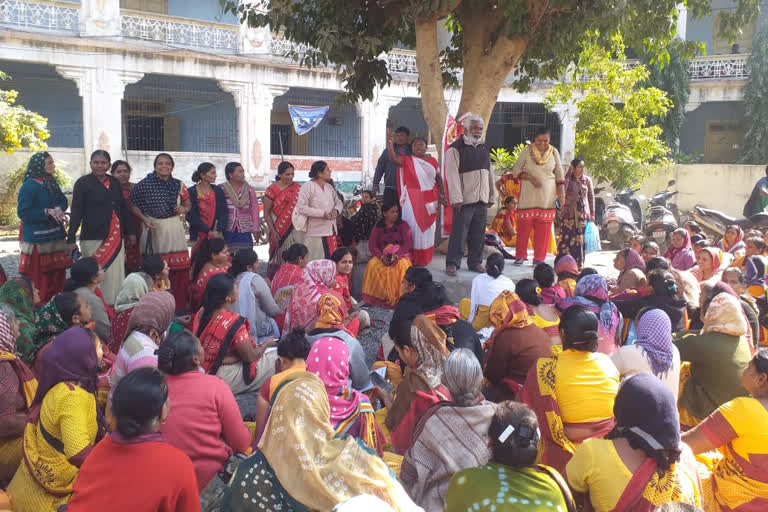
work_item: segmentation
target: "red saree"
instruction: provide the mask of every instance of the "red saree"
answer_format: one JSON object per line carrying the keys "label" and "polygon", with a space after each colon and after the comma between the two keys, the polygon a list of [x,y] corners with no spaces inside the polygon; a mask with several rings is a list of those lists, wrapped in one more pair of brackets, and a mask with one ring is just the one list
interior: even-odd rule
{"label": "red saree", "polygon": [[122,247],[122,236],[120,222],[113,210],[110,224],[109,231],[107,236],[95,253],[91,255],[99,264],[102,269],[107,270],[119,253]]}
{"label": "red saree", "polygon": [[[197,194],[197,204],[200,220],[207,226],[213,226],[215,218],[216,200],[214,190],[211,190],[208,194],[204,195]],[[191,251],[191,259],[194,259],[196,253],[203,241],[209,238],[209,233],[200,231],[198,233],[198,239]]]}
{"label": "red saree", "polygon": [[[141,236],[142,222],[140,218],[132,214],[132,219],[134,227],[133,233],[136,237],[136,243],[130,246],[125,246],[125,266],[128,272],[136,271],[141,265],[142,260],[140,246],[138,242]],[[130,209],[131,204],[129,199],[131,190],[131,188],[123,188],[122,192],[125,200]]]}
{"label": "red saree", "polygon": [[269,250],[270,260],[273,260],[276,253],[293,230],[292,219],[292,214],[297,202],[300,186],[298,183],[294,183],[282,190],[277,184],[273,184],[268,187],[265,192],[265,197],[269,198],[272,202],[272,212],[274,215],[274,227],[277,232],[279,239],[275,240],[270,237],[269,244]]}
{"label": "red saree", "polygon": [[209,280],[216,275],[222,274],[227,272],[227,269],[222,267],[211,267],[202,271],[201,271],[196,280],[192,284],[190,298],[190,310],[191,314],[195,314],[202,305],[202,298]]}
{"label": "red saree", "polygon": [[[201,366],[208,374],[216,374],[221,362],[226,355],[235,354],[238,346],[244,343],[255,344],[250,335],[250,326],[247,320],[235,313],[227,311],[222,311],[216,317],[212,318],[198,337],[204,350],[204,360]],[[258,359],[248,365],[248,370],[245,374],[249,376],[251,380],[256,376]],[[201,309],[194,317],[192,333],[197,334],[203,311]]]}

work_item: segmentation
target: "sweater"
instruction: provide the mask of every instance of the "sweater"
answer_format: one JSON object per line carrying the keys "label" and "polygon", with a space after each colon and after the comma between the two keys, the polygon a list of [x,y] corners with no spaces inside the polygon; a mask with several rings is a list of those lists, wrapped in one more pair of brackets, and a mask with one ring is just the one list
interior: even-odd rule
{"label": "sweater", "polygon": [[78,477],[74,484],[74,493],[66,509],[67,512],[87,512],[107,510],[113,512],[199,512],[201,508],[194,469],[189,458],[181,451],[160,439],[144,441],[130,441],[126,444],[115,441],[112,436],[107,436],[93,448],[80,469]]}
{"label": "sweater", "polygon": [[311,237],[323,237],[337,235],[337,221],[328,219],[324,216],[335,209],[339,215],[343,210],[343,205],[337,194],[336,189],[329,183],[320,184],[313,179],[301,185],[295,209],[298,213],[307,217],[306,236]]}
{"label": "sweater", "polygon": [[161,431],[168,442],[183,452],[191,459],[197,478],[198,487],[201,491],[222,468],[227,459],[235,452],[246,452],[251,446],[251,434],[243,421],[232,391],[220,377],[193,371],[175,375],[167,375],[168,390],[172,411],[166,423],[162,425]]}
{"label": "sweater", "polygon": [[18,192],[17,215],[23,224],[22,235],[23,242],[36,243],[44,243],[65,239],[64,229],[58,224],[53,221],[45,214],[44,210],[58,207],[65,212],[67,208],[67,199],[60,190],[55,195],[51,194],[43,184],[34,179],[26,179]]}
{"label": "sweater", "polygon": [[496,335],[487,354],[484,374],[486,378],[493,386],[497,394],[497,400],[514,399],[514,394],[502,380],[508,378],[522,385],[525,381],[529,369],[534,366],[539,358],[552,356],[550,337],[545,331],[532,324],[522,328],[505,328]]}
{"label": "sweater", "polygon": [[198,202],[197,184],[188,189],[191,204],[191,208],[186,217],[189,224],[189,234],[190,240],[197,240],[199,232],[207,233],[212,229],[223,233],[226,231],[228,222],[228,213],[226,196],[221,188],[212,184],[212,189],[214,193],[216,206],[215,207],[214,222],[213,227],[205,225],[200,217]]}
{"label": "sweater", "polygon": [[105,240],[108,235],[113,211],[118,216],[123,237],[133,233],[132,217],[125,201],[120,183],[115,179],[108,176],[109,184],[108,189],[94,174],[88,174],[78,179],[74,184],[69,228],[67,234],[67,242],[74,243],[78,228],[82,225],[80,240]]}

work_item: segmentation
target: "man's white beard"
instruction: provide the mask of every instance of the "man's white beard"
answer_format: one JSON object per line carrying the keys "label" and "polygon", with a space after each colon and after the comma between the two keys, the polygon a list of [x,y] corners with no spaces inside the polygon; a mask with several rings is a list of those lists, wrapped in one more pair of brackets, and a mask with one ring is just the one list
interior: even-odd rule
{"label": "man's white beard", "polygon": [[483,143],[484,141],[482,134],[474,135],[469,133],[465,133],[467,134],[464,134],[464,139],[465,143],[475,146]]}

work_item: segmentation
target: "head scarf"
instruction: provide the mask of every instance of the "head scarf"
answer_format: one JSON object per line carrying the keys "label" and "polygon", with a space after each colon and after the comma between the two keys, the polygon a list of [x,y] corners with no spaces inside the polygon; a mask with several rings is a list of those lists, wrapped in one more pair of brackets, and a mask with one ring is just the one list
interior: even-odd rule
{"label": "head scarf", "polygon": [[418,510],[381,458],[361,447],[355,439],[336,437],[330,421],[329,401],[323,383],[313,374],[301,371],[291,380],[281,385],[274,394],[271,411],[258,446],[259,451],[239,465],[231,486],[232,491],[228,510],[239,512],[252,509],[251,497],[261,491],[267,499],[274,496],[274,489],[265,482],[261,482],[270,471],[274,472],[276,479],[289,497],[307,507],[318,510],[330,510],[339,503],[361,494],[374,495],[399,511]]}
{"label": "head scarf", "polygon": [[126,330],[126,334],[130,334],[137,326],[152,327],[160,333],[166,332],[173,320],[176,306],[174,297],[170,292],[149,292],[140,299],[131,313]]}
{"label": "head scarf", "polygon": [[327,293],[331,293],[336,273],[336,263],[330,260],[311,260],[304,269],[302,279],[293,290],[288,310],[287,322],[288,330],[298,327],[312,329],[317,318],[317,306],[321,297]]}
{"label": "head scarf", "polygon": [[0,309],[0,350],[6,352],[15,356],[16,352],[16,340],[12,333],[10,321]]}
{"label": "head scarf", "polygon": [[306,361],[306,370],[318,376],[323,383],[329,399],[331,424],[336,428],[341,422],[351,416],[357,409],[362,395],[357,391],[351,388],[349,380],[349,349],[341,339],[330,337],[319,338],[314,344]]}
{"label": "head scarf", "polygon": [[147,281],[147,275],[139,272],[133,272],[124,279],[116,299],[114,307],[117,313],[125,311],[135,306],[143,296],[149,292],[149,285]]}
{"label": "head scarf", "polygon": [[0,287],[0,302],[10,305],[19,321],[19,327],[20,333],[17,339],[17,351],[22,360],[28,364],[32,363],[36,349],[33,342],[35,334],[35,314],[33,300],[33,291],[28,279],[23,277],[12,278]]}
{"label": "head scarf", "polygon": [[[715,247],[706,247],[702,248],[701,252],[705,252],[710,255],[712,262],[712,276],[717,275],[721,271],[722,261],[722,253],[720,249]],[[697,266],[694,272],[693,272],[697,277],[699,281],[705,280],[702,272],[700,267]]]}
{"label": "head scarf", "polygon": [[[724,251],[732,254],[739,250],[745,249],[745,244],[743,240],[744,234],[743,229],[739,226],[734,224],[727,227],[726,231],[717,246]],[[726,239],[726,234],[731,228],[736,229],[737,233],[737,237],[733,244],[729,245]]]}
{"label": "head scarf", "polygon": [[508,328],[522,328],[534,323],[528,314],[526,306],[516,293],[506,290],[497,296],[491,304],[489,311],[489,319],[496,330]]}
{"label": "head scarf", "polygon": [[411,338],[414,349],[419,353],[419,365],[417,369],[424,376],[431,387],[434,388],[440,385],[442,373],[443,364],[446,358],[449,354],[446,344],[446,334],[436,323],[424,315],[417,315],[414,320],[411,331]]}
{"label": "head scarf", "polygon": [[598,274],[590,274],[581,278],[576,285],[574,292],[574,297],[568,297],[562,300],[558,305],[561,310],[565,310],[572,305],[579,304],[586,307],[598,315],[601,325],[606,329],[610,331],[614,323],[614,318],[618,318],[618,310],[613,302],[608,300],[608,289],[607,284],[604,278]]}
{"label": "head scarf", "polygon": [[322,328],[343,327],[346,315],[342,307],[342,301],[334,293],[325,293],[320,299],[317,305],[318,318],[315,325],[316,328]]}
{"label": "head scarf", "polygon": [[750,256],[746,261],[746,277],[748,286],[755,286],[753,285],[764,287],[768,284],[768,276],[766,276],[766,262],[763,257],[755,255],[756,256]]}
{"label": "head scarf", "polygon": [[664,258],[666,258],[671,264],[674,258],[680,253],[686,250],[692,250],[692,246],[690,238],[690,235],[686,229],[685,232],[684,239],[682,247],[677,248],[670,244],[664,254]]}
{"label": "head scarf", "polygon": [[644,313],[637,324],[635,345],[641,347],[649,361],[654,375],[659,377],[666,373],[671,367],[673,362],[673,347],[671,331],[671,322],[667,314],[659,309],[653,309]]}
{"label": "head scarf", "polygon": [[748,329],[747,325],[739,299],[728,293],[719,293],[713,298],[708,307],[703,320],[703,332],[717,332],[735,336],[742,336],[746,334]]}
{"label": "head scarf", "polygon": [[[47,350],[43,353],[40,377],[37,392],[33,400],[28,417],[28,423],[36,423],[39,418],[40,409],[45,395],[57,384],[63,382],[72,382],[87,391],[94,394],[95,401],[98,383],[97,376],[97,370],[99,363],[95,348],[93,339],[87,330],[81,327],[72,327],[54,339]],[[106,425],[101,408],[97,406],[97,417],[100,428],[97,437],[97,441],[104,435]]]}
{"label": "head scarf", "polygon": [[36,349],[47,343],[51,340],[71,327],[62,317],[57,308],[54,297],[37,312],[37,327],[34,342]]}
{"label": "head scarf", "polygon": [[41,180],[43,185],[51,194],[60,193],[61,191],[59,186],[56,182],[52,175],[48,174],[45,170],[45,152],[38,152],[31,157],[27,165],[27,169],[24,178],[29,179]]}
{"label": "head scarf", "polygon": [[636,269],[640,270],[644,273],[646,272],[646,268],[645,263],[641,255],[631,248],[626,250],[625,262],[625,266],[620,272],[617,278],[617,282],[620,282],[625,274],[631,270]]}
{"label": "head scarf", "polygon": [[576,261],[570,254],[560,257],[554,269],[556,274],[558,278],[565,277],[572,277],[577,278],[580,272]]}
{"label": "head scarf", "polygon": [[625,380],[618,391],[614,404],[614,413],[616,425],[613,431],[606,435],[606,439],[614,439],[620,437],[628,438],[634,449],[639,442],[646,454],[662,449],[679,450],[681,440],[675,395],[657,378],[649,373],[639,373]]}

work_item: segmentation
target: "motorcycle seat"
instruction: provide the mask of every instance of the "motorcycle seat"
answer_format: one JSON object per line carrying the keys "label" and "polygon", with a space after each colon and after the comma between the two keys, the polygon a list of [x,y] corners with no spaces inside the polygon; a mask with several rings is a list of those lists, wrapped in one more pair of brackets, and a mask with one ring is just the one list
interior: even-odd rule
{"label": "motorcycle seat", "polygon": [[768,227],[768,213],[757,213],[749,218],[749,220],[753,225],[749,227],[760,228],[764,228]]}
{"label": "motorcycle seat", "polygon": [[748,219],[743,217],[739,218],[733,217],[716,210],[704,208],[696,205],[696,209],[703,215],[711,216],[712,217],[727,225],[736,224],[743,228],[752,226],[752,222]]}

